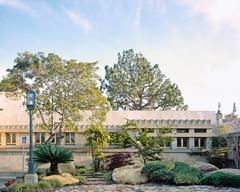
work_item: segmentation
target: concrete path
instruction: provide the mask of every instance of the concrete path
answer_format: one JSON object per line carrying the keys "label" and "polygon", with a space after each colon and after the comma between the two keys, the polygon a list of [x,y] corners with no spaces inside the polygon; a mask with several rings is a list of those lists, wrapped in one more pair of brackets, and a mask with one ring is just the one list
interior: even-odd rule
{"label": "concrete path", "polygon": [[57,192],[240,192],[240,188],[231,188],[207,186],[200,185],[182,186],[178,186],[158,185],[147,184],[141,185],[128,185],[115,184],[111,185],[91,185],[73,186],[65,187],[54,191]]}

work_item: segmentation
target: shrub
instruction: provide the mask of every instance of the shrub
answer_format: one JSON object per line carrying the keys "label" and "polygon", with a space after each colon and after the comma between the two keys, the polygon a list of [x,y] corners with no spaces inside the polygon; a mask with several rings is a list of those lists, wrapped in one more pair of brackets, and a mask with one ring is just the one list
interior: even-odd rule
{"label": "shrub", "polygon": [[111,171],[108,172],[104,174],[104,178],[108,184],[116,183],[113,181],[112,175],[114,173]]}
{"label": "shrub", "polygon": [[35,184],[16,183],[12,185],[7,188],[7,192],[36,192],[40,191],[47,190],[59,187],[63,187],[62,186],[59,182],[53,180],[51,181],[41,181]]}
{"label": "shrub", "polygon": [[155,171],[150,175],[150,180],[154,182],[161,183],[172,183],[173,181],[173,172],[170,170],[163,169]]}
{"label": "shrub", "polygon": [[69,150],[61,146],[54,145],[48,144],[44,144],[35,146],[33,152],[33,159],[36,164],[41,164],[50,163],[50,170],[52,174],[58,174],[58,164],[61,163],[68,163],[72,161],[73,161],[73,153]]}
{"label": "shrub", "polygon": [[217,172],[213,173],[208,176],[204,177],[201,181],[202,184],[208,185],[221,186],[225,186],[240,187],[240,175],[236,175],[229,173],[220,172]]}
{"label": "shrub", "polygon": [[125,153],[121,152],[123,153],[118,153],[108,156],[104,158],[105,169],[108,171],[111,171],[115,169],[116,168],[124,166],[131,164],[131,154],[129,153]]}
{"label": "shrub", "polygon": [[175,168],[173,170],[174,183],[177,184],[199,184],[201,180],[202,176],[202,174],[200,170],[196,168],[191,167],[188,165],[184,163],[180,162],[176,162],[175,164]]}
{"label": "shrub", "polygon": [[164,183],[172,183],[173,181],[173,175],[172,168],[173,170],[175,166],[174,162],[170,161],[153,161],[155,162],[150,162],[146,164],[145,165],[142,170],[142,173],[146,175],[149,179],[149,180],[153,182]]}
{"label": "shrub", "polygon": [[160,161],[154,161],[152,162],[146,163],[143,168],[142,171],[143,175],[144,173],[149,179],[150,177],[150,176],[153,172],[164,169],[164,167]]}

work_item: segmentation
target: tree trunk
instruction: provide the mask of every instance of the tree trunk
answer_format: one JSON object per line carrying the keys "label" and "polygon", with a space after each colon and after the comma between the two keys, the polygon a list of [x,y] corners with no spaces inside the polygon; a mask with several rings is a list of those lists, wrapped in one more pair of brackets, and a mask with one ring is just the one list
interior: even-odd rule
{"label": "tree trunk", "polygon": [[58,163],[52,163],[51,162],[50,167],[51,174],[55,175],[59,174],[58,169]]}

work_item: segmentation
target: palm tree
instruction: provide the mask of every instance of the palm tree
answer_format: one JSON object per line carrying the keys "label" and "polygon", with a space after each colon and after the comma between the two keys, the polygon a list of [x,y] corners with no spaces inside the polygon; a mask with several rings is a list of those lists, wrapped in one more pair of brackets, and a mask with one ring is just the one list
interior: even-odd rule
{"label": "palm tree", "polygon": [[36,166],[47,163],[50,163],[50,168],[51,174],[58,174],[58,164],[61,163],[66,163],[70,162],[74,160],[73,153],[69,150],[63,147],[55,145],[47,144],[44,144],[40,145],[36,145],[34,149],[33,150],[33,159],[35,163]]}

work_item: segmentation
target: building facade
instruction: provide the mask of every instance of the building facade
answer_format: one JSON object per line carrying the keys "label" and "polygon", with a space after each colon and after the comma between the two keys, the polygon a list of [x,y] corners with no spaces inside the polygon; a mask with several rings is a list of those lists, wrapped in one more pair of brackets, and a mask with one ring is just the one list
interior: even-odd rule
{"label": "building facade", "polygon": [[[211,147],[211,137],[215,135],[217,124],[217,114],[213,111],[108,111],[105,122],[103,123],[105,127],[110,133],[114,133],[120,130],[127,120],[135,121],[139,128],[145,129],[150,133],[154,133],[159,128],[171,128],[171,133],[172,141],[164,146],[164,156],[169,159],[186,160],[194,156],[199,159],[200,157],[194,155],[199,152],[209,150]],[[9,151],[9,153],[15,151],[15,153],[20,152],[23,146],[27,147],[28,141],[29,143],[28,113],[24,104],[23,103],[23,98],[20,94],[12,95],[6,95],[6,93],[0,93],[0,155]],[[80,156],[77,161],[87,160],[84,157],[88,156],[85,145],[85,139],[83,134],[90,124],[88,120],[91,113],[87,111],[83,112],[83,120],[79,122],[77,131],[65,129],[63,143],[66,146],[75,150],[76,154],[79,152]],[[36,144],[44,143],[49,136],[48,132],[44,131],[41,127],[41,119],[34,117],[33,124],[34,124],[33,133],[33,143]],[[112,149],[110,145],[106,152],[106,153],[110,151],[111,153],[118,150]],[[27,138],[27,143],[23,145],[22,140],[23,136]],[[56,138],[53,138],[52,143],[56,143]]]}

